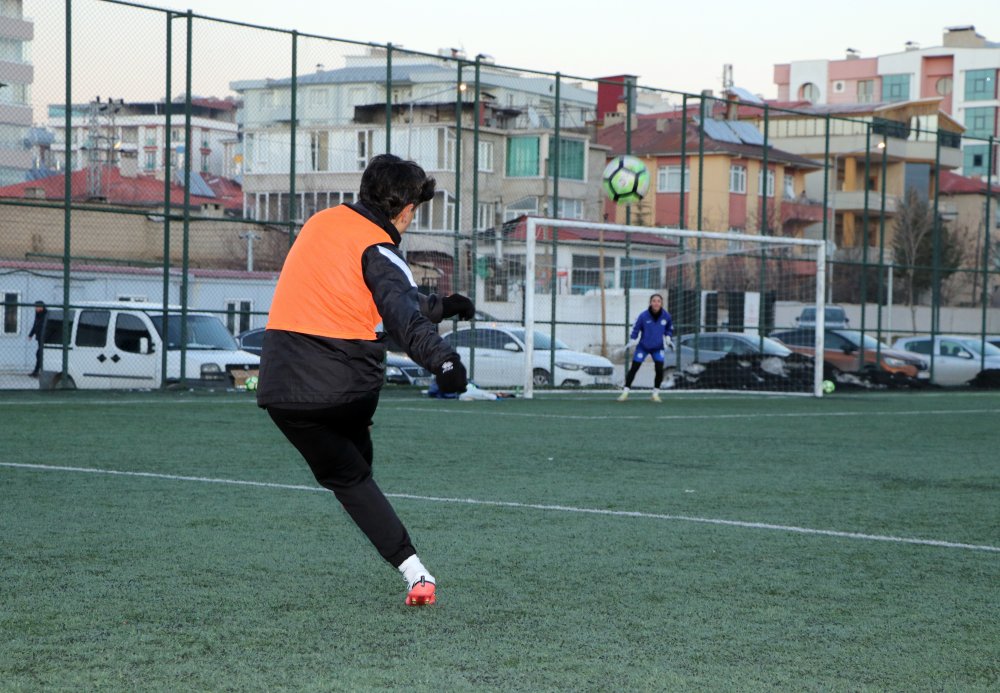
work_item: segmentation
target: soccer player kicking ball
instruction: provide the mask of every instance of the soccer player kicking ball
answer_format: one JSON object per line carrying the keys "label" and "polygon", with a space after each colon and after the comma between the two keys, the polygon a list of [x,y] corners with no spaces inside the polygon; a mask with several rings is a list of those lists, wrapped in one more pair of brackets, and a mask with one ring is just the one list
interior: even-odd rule
{"label": "soccer player kicking ball", "polygon": [[617,401],[626,401],[629,396],[630,388],[636,374],[648,355],[653,359],[655,370],[654,387],[651,398],[653,402],[660,402],[659,389],[662,383],[664,371],[664,348],[675,349],[672,337],[672,320],[670,315],[663,307],[663,297],[659,294],[653,294],[650,299],[649,307],[639,315],[632,329],[627,348],[635,350],[631,367],[626,376],[625,385]]}
{"label": "soccer player kicking ball", "polygon": [[256,400],[305,459],[319,484],[333,492],[339,502],[385,560],[399,570],[407,586],[406,605],[429,605],[436,602],[436,580],[420,561],[405,527],[372,477],[373,448],[369,430],[384,380],[386,345],[376,332],[380,323],[414,360],[433,372],[442,392],[461,393],[467,388],[466,371],[457,353],[439,336],[434,323],[455,316],[471,320],[475,308],[469,298],[456,294],[442,298],[419,295],[413,276],[398,248],[402,235],[414,219],[416,207],[434,197],[435,183],[417,164],[388,154],[374,157],[360,179],[359,202],[319,211],[306,222],[287,256],[274,292],[263,343]]}

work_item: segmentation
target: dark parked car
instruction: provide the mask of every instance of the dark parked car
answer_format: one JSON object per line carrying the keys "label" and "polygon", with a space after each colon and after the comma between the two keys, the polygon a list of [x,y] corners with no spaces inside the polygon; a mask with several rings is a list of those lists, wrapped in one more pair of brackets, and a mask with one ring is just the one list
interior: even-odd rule
{"label": "dark parked car", "polygon": [[[431,380],[431,373],[420,366],[406,355],[399,347],[390,340],[387,343],[387,351],[385,375],[387,383],[410,385],[425,387],[429,385]],[[265,328],[254,328],[238,335],[236,339],[241,349],[260,356]]]}

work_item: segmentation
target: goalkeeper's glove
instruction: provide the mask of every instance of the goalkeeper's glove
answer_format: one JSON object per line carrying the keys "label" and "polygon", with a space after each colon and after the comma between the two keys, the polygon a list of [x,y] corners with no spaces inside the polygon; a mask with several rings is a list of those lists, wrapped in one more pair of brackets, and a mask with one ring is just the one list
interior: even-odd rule
{"label": "goalkeeper's glove", "polygon": [[457,315],[461,320],[471,320],[475,314],[475,308],[473,302],[468,298],[460,294],[455,293],[443,298],[442,301],[443,314],[442,315],[443,319],[451,318]]}
{"label": "goalkeeper's glove", "polygon": [[634,349],[638,344],[638,340],[637,338],[633,338],[628,341],[626,345],[627,350],[628,349]]}
{"label": "goalkeeper's glove", "polygon": [[440,392],[444,394],[450,394],[454,393],[459,394],[466,391],[467,379],[466,370],[459,357],[456,355],[443,362],[435,374],[437,384]]}
{"label": "goalkeeper's glove", "polygon": [[665,346],[671,350],[674,350],[675,346],[671,336],[670,337],[669,335],[664,337],[664,342]]}

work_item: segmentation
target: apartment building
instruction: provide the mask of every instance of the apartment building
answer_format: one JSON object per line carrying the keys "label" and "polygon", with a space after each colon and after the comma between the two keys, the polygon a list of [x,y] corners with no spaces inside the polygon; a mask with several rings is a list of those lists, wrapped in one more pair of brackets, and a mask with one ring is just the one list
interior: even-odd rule
{"label": "apartment building", "polygon": [[34,70],[30,60],[30,47],[34,34],[33,22],[23,16],[23,0],[0,0],[0,186],[25,181],[32,166],[32,153],[25,143],[32,120],[32,114],[30,90],[34,77]]}
{"label": "apartment building", "polygon": [[[168,105],[163,102],[123,102],[118,100],[97,98],[93,103],[73,105],[69,143],[73,171],[99,163],[118,165],[128,177],[134,175],[162,178],[167,161],[175,172],[184,165],[185,129],[185,104],[183,99],[176,99]],[[240,154],[241,150],[236,119],[238,105],[233,99],[192,98],[192,142],[191,170],[202,174],[238,178],[241,172]],[[65,105],[49,105],[47,124],[54,136],[49,148],[56,162],[64,162],[67,138],[65,131]],[[166,115],[169,107],[172,127],[167,132]]]}
{"label": "apartment building", "polygon": [[774,65],[774,81],[778,89],[778,102],[804,101],[810,104],[834,106],[890,104],[925,99],[936,99],[941,110],[965,127],[960,167],[964,175],[984,177],[991,170],[998,177],[997,159],[990,168],[988,158],[989,138],[1000,135],[998,80],[1000,68],[1000,43],[987,40],[970,25],[947,27],[940,46],[923,48],[911,42],[907,43],[902,51],[871,57],[862,57],[857,50],[849,49],[844,59],[795,61]]}

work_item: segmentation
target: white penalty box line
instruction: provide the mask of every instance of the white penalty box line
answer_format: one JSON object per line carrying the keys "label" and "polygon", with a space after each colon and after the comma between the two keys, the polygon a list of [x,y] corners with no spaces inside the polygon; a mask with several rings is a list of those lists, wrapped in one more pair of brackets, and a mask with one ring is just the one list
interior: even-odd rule
{"label": "white penalty box line", "polygon": [[[621,511],[550,504],[541,504],[462,498],[439,497],[400,493],[386,493],[386,497],[409,500],[438,503],[447,503],[553,512],[574,513],[603,516],[694,523],[849,539],[1000,553],[1000,546],[971,544],[948,541],[810,528],[777,524],[635,511]],[[51,472],[67,472],[145,478],[172,481],[221,484],[296,491],[329,492],[321,487],[246,480],[177,475],[158,473],[21,463],[0,462],[0,467]]]}

